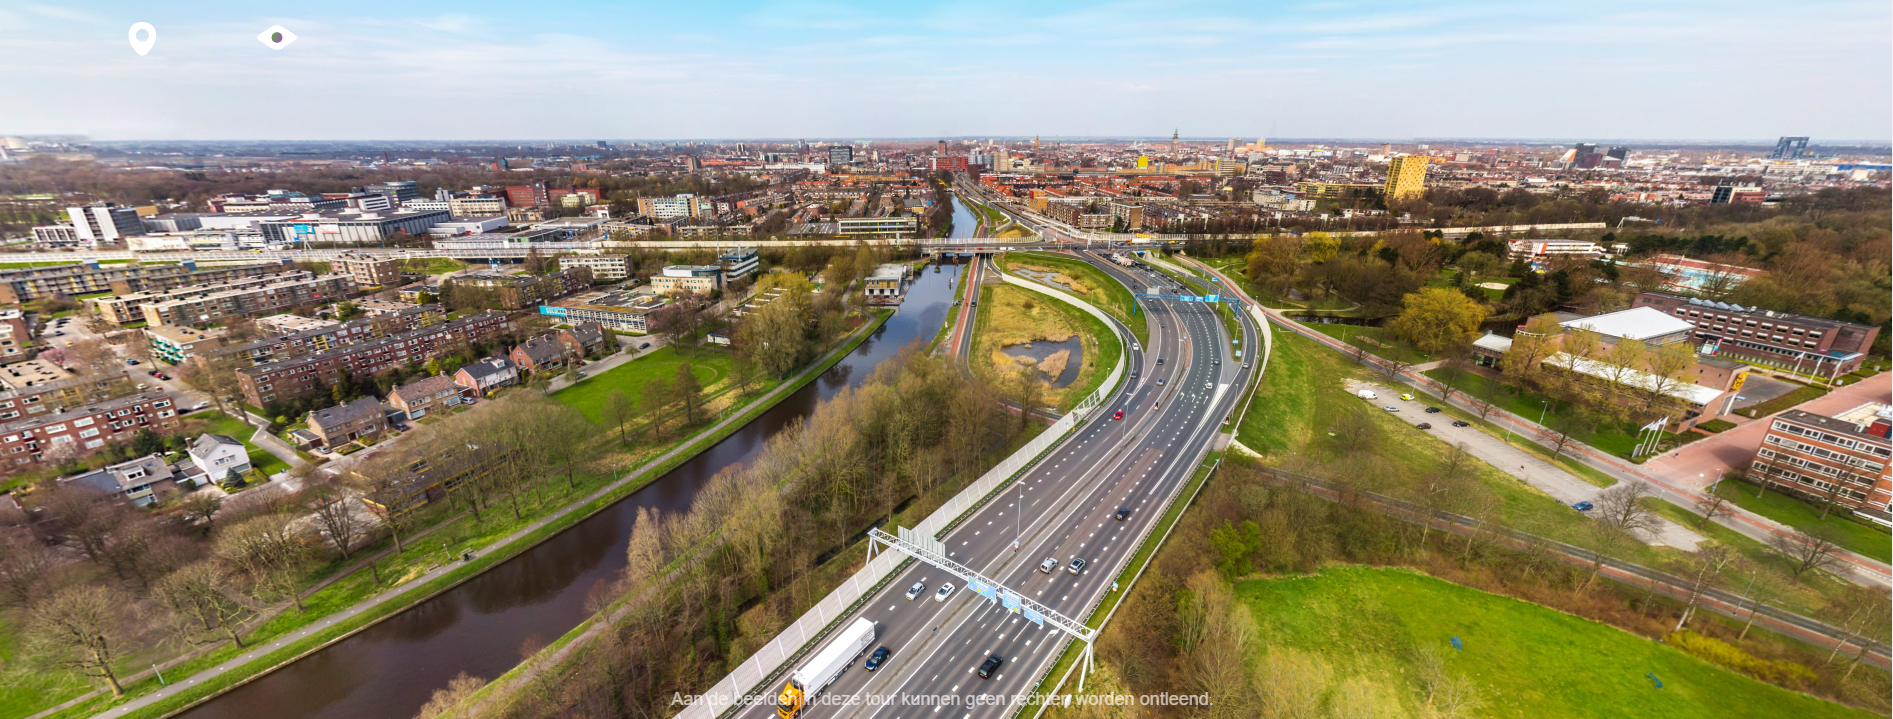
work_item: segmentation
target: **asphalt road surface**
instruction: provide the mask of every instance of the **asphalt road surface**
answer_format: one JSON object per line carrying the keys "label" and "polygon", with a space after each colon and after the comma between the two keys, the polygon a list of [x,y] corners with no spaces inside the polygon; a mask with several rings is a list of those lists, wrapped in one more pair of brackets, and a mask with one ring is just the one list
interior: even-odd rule
{"label": "asphalt road surface", "polygon": [[[1161,516],[1165,500],[1192,476],[1248,381],[1250,371],[1234,360],[1223,326],[1210,308],[1200,304],[1147,301],[1151,346],[1131,351],[1130,367],[1140,373],[1021,480],[941,538],[952,558],[1078,622],[1112,589],[1112,583],[1136,549],[1137,537]],[[1000,717],[1019,708],[1007,699],[1034,692],[1034,684],[1059,655],[1059,631],[1036,625],[967,590],[960,579],[927,564],[914,561],[840,625],[860,615],[877,623],[877,638],[869,648],[888,646],[893,657],[875,673],[862,669],[860,658],[813,700],[804,717]],[[1171,284],[1153,274],[1121,270],[1093,256],[1083,257],[1141,293],[1149,283]],[[976,667],[994,653],[1006,660],[990,680],[977,677]],[[763,719],[776,711],[772,702],[741,708],[736,717]],[[784,671],[755,691],[773,698],[787,678]],[[1078,575],[1067,570],[1072,558],[1085,558],[1089,565]],[[943,603],[933,594],[946,581],[956,588]],[[1245,319],[1243,345],[1257,341],[1256,329]],[[1052,573],[1038,571],[1045,558],[1058,560]],[[917,582],[925,587],[915,599],[904,595]],[[1132,510],[1126,521],[1113,518],[1119,507]],[[943,706],[938,698],[950,695],[952,704]]]}

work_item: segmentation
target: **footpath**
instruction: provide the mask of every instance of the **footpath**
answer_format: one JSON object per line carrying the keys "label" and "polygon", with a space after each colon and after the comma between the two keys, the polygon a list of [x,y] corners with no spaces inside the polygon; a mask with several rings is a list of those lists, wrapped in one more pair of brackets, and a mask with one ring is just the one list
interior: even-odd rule
{"label": "footpath", "polygon": [[[650,479],[645,476],[672,462],[702,450],[703,439],[719,436],[750,420],[752,413],[772,405],[796,391],[858,344],[858,340],[881,325],[870,316],[870,320],[834,349],[790,380],[682,443],[652,459],[617,480],[485,547],[479,555],[489,569],[544,539],[535,535],[542,529],[562,521],[597,502],[625,491],[629,485]],[[269,644],[250,647],[250,651],[93,716],[99,719],[122,717],[179,694],[185,694],[210,681],[239,670],[259,659],[269,660],[272,652],[343,625],[390,603],[405,600],[410,591],[446,577],[465,565],[448,563],[359,602],[353,606],[281,636]],[[203,701],[262,676],[349,637],[402,610],[396,609],[265,667],[199,700]],[[480,574],[473,571],[410,602],[416,605]],[[34,719],[96,695],[96,691],[29,718]],[[587,515],[609,506],[610,502],[591,509]],[[136,679],[150,674],[146,672],[123,678]]]}
{"label": "footpath", "polygon": [[[1567,447],[1567,454],[1619,481],[1639,481],[1647,483],[1657,497],[1682,507],[1693,507],[1701,492],[1671,478],[1651,474],[1643,467],[1585,445],[1574,443]],[[1767,545],[1776,537],[1791,535],[1794,529],[1731,504],[1724,507],[1725,514],[1712,520]],[[1356,352],[1336,338],[1306,328],[1279,311],[1254,303],[1230,278],[1208,265],[1191,262],[1204,271],[1218,278],[1223,285],[1278,324],[1338,352],[1352,356]],[[1835,573],[1861,585],[1893,586],[1893,567],[1851,551],[1837,550],[1836,554],[1845,563]],[[1493,408],[1486,419],[1492,425],[1516,433],[1530,441],[1535,438],[1555,443],[1554,433],[1536,423],[1502,409]],[[1399,375],[1399,380],[1436,399],[1443,395],[1443,388],[1437,381],[1411,368]],[[1474,414],[1479,414],[1463,394],[1457,392],[1447,403]],[[1384,361],[1369,353],[1365,360],[1379,368]]]}

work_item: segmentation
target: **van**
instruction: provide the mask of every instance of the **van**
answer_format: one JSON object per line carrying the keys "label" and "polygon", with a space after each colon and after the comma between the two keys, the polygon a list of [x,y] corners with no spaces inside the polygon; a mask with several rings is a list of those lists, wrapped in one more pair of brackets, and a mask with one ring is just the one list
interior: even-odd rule
{"label": "van", "polygon": [[1356,393],[1358,397],[1364,400],[1377,400],[1377,394],[1369,390],[1361,390]]}

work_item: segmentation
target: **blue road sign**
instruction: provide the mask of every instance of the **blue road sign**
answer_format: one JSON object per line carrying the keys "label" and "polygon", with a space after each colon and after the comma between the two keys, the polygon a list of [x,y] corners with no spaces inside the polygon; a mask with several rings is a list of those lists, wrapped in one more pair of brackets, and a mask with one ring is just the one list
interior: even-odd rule
{"label": "blue road sign", "polygon": [[969,582],[969,588],[976,593],[986,597],[990,599],[993,598],[993,590],[990,586],[976,580]]}
{"label": "blue road sign", "polygon": [[1042,614],[1029,608],[1024,608],[1022,612],[1024,618],[1040,626],[1044,626],[1045,619]]}
{"label": "blue road sign", "polygon": [[1008,610],[1017,613],[1022,609],[1022,603],[1019,596],[1009,591],[1001,593],[1001,604]]}

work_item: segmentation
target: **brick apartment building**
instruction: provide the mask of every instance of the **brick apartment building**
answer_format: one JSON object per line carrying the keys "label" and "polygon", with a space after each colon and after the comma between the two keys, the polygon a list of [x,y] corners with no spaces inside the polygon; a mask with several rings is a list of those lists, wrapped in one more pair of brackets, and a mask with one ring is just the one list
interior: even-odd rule
{"label": "brick apartment building", "polygon": [[106,292],[125,294],[157,288],[220,281],[281,272],[287,261],[197,270],[194,262],[172,265],[100,264],[95,261],[82,264],[0,271],[0,304],[18,304],[54,296],[73,296]]}
{"label": "brick apartment building", "polygon": [[1752,462],[1750,478],[1821,503],[1830,499],[1860,516],[1893,527],[1888,504],[1893,495],[1893,474],[1889,473],[1889,456],[1893,451],[1893,441],[1889,441],[1889,431],[1893,429],[1893,408],[1877,403],[1869,403],[1832,417],[1792,409],[1774,417]]}
{"label": "brick apartment building", "polygon": [[0,423],[24,417],[51,412],[62,412],[67,407],[77,407],[132,393],[134,389],[134,382],[122,369],[114,373],[97,373],[17,386],[10,382],[0,380]]}
{"label": "brick apartment building", "polygon": [[361,287],[388,287],[400,284],[400,270],[401,260],[393,257],[355,253],[349,253],[334,257],[331,266],[332,270],[352,276],[356,284]]}
{"label": "brick apartment building", "polygon": [[1693,324],[1693,337],[1698,343],[1712,347],[1711,354],[1751,363],[1823,376],[1845,375],[1859,368],[1877,337],[1880,328],[1829,319],[1710,301],[1659,292],[1642,292],[1634,300],[1633,307],[1651,307]]}
{"label": "brick apartment building", "polygon": [[163,301],[144,305],[142,309],[147,325],[197,325],[211,323],[230,317],[249,317],[284,311],[301,306],[327,303],[342,299],[355,289],[352,278],[343,274],[326,274],[220,291],[200,296]]}
{"label": "brick apartment building", "polygon": [[450,281],[455,288],[474,287],[495,291],[500,308],[509,309],[519,309],[530,305],[543,303],[590,286],[578,277],[580,273],[568,268],[544,276],[512,275],[487,272],[465,272],[454,275]]}
{"label": "brick apartment building", "polygon": [[0,472],[13,472],[41,462],[55,462],[92,453],[110,444],[129,441],[137,429],[148,428],[161,433],[174,431],[179,424],[172,398],[163,392],[148,392],[108,400],[55,413],[29,417],[0,424]]}
{"label": "brick apartment building", "polygon": [[344,368],[355,378],[368,377],[387,369],[462,350],[475,342],[487,341],[507,331],[508,326],[505,314],[489,312],[458,319],[446,323],[315,352],[304,356],[244,368],[237,371],[238,383],[246,402],[260,408],[321,393],[340,379]]}
{"label": "brick apartment building", "polygon": [[32,333],[23,311],[17,308],[0,309],[0,365],[28,359],[34,344]]}

